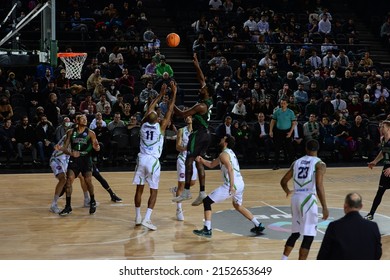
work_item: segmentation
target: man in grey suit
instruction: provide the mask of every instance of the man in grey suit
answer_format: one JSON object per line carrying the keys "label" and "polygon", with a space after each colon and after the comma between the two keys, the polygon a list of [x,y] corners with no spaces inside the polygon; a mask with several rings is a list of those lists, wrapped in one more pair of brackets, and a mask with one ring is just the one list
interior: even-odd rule
{"label": "man in grey suit", "polygon": [[382,252],[381,236],[377,224],[371,221],[366,220],[360,215],[359,211],[362,207],[362,198],[360,194],[356,193],[349,193],[345,199],[344,208],[345,216],[338,220],[331,222],[327,229],[320,248],[317,258],[319,260],[377,260],[381,258]]}

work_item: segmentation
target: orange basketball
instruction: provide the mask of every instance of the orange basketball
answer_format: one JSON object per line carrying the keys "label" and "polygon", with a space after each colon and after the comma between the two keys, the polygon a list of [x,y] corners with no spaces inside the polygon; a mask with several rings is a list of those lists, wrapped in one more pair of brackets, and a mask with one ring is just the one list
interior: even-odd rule
{"label": "orange basketball", "polygon": [[174,33],[171,33],[167,35],[166,40],[168,46],[171,47],[177,47],[179,45],[180,41],[180,36],[178,34]]}

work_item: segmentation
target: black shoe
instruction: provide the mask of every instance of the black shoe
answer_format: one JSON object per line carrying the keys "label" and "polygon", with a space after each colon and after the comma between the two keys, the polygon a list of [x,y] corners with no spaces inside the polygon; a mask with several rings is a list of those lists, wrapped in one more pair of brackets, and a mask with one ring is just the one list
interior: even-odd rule
{"label": "black shoe", "polygon": [[122,202],[122,199],[118,197],[114,192],[111,196],[111,201],[116,202]]}
{"label": "black shoe", "polygon": [[371,214],[367,214],[364,218],[364,219],[369,220],[370,220],[370,221],[374,219],[373,215]]}
{"label": "black shoe", "polygon": [[256,226],[254,227],[250,230],[251,232],[257,234],[255,235],[259,235],[263,234],[263,232],[265,228],[265,227],[262,226],[262,224],[258,225],[260,226]]}
{"label": "black shoe", "polygon": [[64,209],[59,213],[60,216],[64,216],[68,215],[72,213],[72,209],[71,206],[66,205]]}
{"label": "black shoe", "polygon": [[276,164],[273,168],[273,170],[278,170],[280,167],[277,165]]}
{"label": "black shoe", "polygon": [[212,229],[208,230],[206,226],[204,226],[204,228],[200,230],[193,230],[193,233],[199,236],[210,238],[212,237]]}
{"label": "black shoe", "polygon": [[96,201],[91,201],[90,203],[90,207],[89,212],[91,215],[95,213],[96,211]]}

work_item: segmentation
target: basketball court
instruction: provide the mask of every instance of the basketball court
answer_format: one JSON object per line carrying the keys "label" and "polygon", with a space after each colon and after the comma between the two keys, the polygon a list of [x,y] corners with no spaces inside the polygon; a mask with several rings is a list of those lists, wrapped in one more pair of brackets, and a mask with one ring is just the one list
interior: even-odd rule
{"label": "basketball court", "polygon": [[[0,231],[0,260],[72,260],[76,259],[87,260],[220,260],[279,260],[286,240],[290,233],[290,200],[286,198],[279,184],[280,179],[287,169],[274,171],[265,169],[257,170],[242,170],[246,186],[244,203],[266,226],[263,236],[253,236],[249,230],[254,226],[238,213],[234,211],[230,201],[213,205],[213,235],[211,239],[195,236],[191,231],[203,227],[203,206],[193,207],[189,200],[183,203],[185,222],[180,222],[175,219],[175,204],[171,202],[172,196],[168,189],[176,184],[176,171],[162,171],[159,193],[156,206],[152,216],[153,223],[158,227],[157,231],[150,231],[134,224],[134,207],[133,198],[136,188],[131,184],[134,172],[106,172],[102,173],[119,197],[123,198],[123,203],[112,203],[108,194],[94,178],[96,198],[99,203],[96,215],[90,216],[87,208],[83,208],[83,197],[79,183],[75,181],[72,199],[73,213],[65,218],[48,211],[53,196],[56,180],[52,174],[34,174],[0,175],[0,185],[3,190],[0,199],[0,213],[2,224]],[[366,214],[370,207],[376,192],[381,166],[371,170],[366,167],[355,167],[351,168],[328,168],[325,178],[326,197],[330,213],[329,220],[320,222],[317,235],[308,258],[315,259],[328,223],[343,216],[343,201],[347,192],[358,191],[363,197],[364,206],[361,214]],[[390,200],[386,192],[375,217],[382,234],[383,254],[382,259],[390,260]],[[206,175],[206,191],[210,191],[221,183],[220,170],[207,170]],[[142,209],[144,215],[149,192],[145,186]],[[297,259],[297,250],[294,250],[289,259]],[[65,201],[60,198],[59,207],[63,208]],[[197,193],[198,185],[192,191],[194,197]]]}

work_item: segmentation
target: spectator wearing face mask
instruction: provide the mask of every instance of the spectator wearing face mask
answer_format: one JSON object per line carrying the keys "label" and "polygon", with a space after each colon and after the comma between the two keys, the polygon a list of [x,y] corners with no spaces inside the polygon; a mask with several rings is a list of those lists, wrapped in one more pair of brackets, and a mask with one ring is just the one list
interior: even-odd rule
{"label": "spectator wearing face mask", "polygon": [[323,78],[322,78],[319,70],[315,70],[314,73],[314,77],[311,78],[311,83],[316,83],[317,88],[320,90],[324,90],[325,88],[325,83]]}
{"label": "spectator wearing face mask", "polygon": [[72,106],[69,108],[69,112],[67,116],[69,117],[71,121],[74,121],[76,116],[77,110],[76,112],[76,107]]}
{"label": "spectator wearing face mask", "polygon": [[55,140],[54,142],[58,143],[65,134],[68,129],[72,127],[73,123],[71,122],[69,117],[65,117],[63,120],[63,122],[55,128],[54,136]]}
{"label": "spectator wearing face mask", "polygon": [[64,103],[62,104],[61,109],[61,114],[63,115],[67,115],[71,113],[69,111],[71,107],[75,108],[77,105],[73,100],[73,98],[71,94],[68,94]]}
{"label": "spectator wearing face mask", "polygon": [[375,100],[377,101],[382,96],[386,97],[384,98],[387,99],[388,99],[389,95],[389,93],[387,89],[382,86],[381,82],[378,81],[375,86],[374,91]]}
{"label": "spectator wearing face mask", "polygon": [[334,87],[339,87],[340,83],[339,79],[336,76],[336,71],[332,70],[330,72],[329,78],[328,76],[325,80],[325,87],[328,87],[330,85]]}

